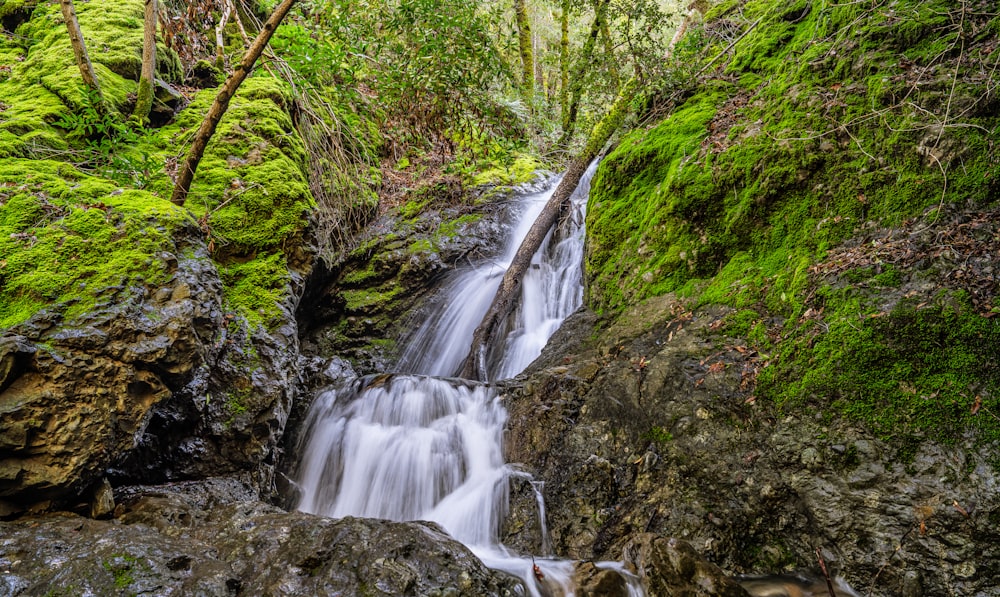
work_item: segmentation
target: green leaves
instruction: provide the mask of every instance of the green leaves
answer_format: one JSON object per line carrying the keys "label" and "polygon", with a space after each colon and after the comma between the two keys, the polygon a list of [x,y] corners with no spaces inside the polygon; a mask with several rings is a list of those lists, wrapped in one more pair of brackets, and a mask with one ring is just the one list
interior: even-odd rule
{"label": "green leaves", "polygon": [[495,44],[488,34],[490,20],[475,3],[462,0],[326,0],[303,5],[303,13],[277,30],[274,43],[282,56],[311,84],[327,90],[334,88],[353,103],[365,106],[379,117],[390,140],[404,145],[429,139],[445,139],[449,131],[464,129],[513,130],[519,126],[507,111],[498,109],[493,98],[506,74]]}
{"label": "green leaves", "polygon": [[135,128],[121,118],[120,114],[103,106],[99,92],[82,85],[80,91],[84,98],[84,104],[75,111],[65,113],[53,124],[66,131],[69,138],[83,143],[84,147],[78,154],[78,166],[110,179],[120,186],[142,189],[147,186],[156,172],[162,170],[162,163],[148,152],[136,148],[144,146],[141,142],[147,133]]}

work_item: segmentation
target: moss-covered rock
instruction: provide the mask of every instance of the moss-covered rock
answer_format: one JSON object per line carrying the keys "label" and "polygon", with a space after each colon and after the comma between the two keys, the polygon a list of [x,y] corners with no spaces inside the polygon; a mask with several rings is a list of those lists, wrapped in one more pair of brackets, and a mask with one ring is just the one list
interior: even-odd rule
{"label": "moss-covered rock", "polygon": [[0,163],[0,328],[7,328],[25,321],[42,308],[62,311],[67,319],[91,309],[102,295],[134,284],[154,286],[165,282],[169,274],[162,267],[160,254],[174,251],[174,236],[185,227],[196,224],[188,213],[147,192],[118,188],[109,181],[84,174],[70,164],[41,160],[9,159]]}
{"label": "moss-covered rock", "polygon": [[[955,429],[978,428],[993,438],[1000,429],[996,419],[981,414],[996,411],[997,373],[988,353],[995,349],[997,326],[992,317],[996,291],[984,269],[950,267],[948,278],[937,278],[941,238],[909,247],[927,256],[924,266],[912,260],[893,275],[877,259],[870,263],[881,291],[852,292],[847,277],[818,275],[820,264],[843,247],[880,242],[872,230],[918,232],[921,227],[949,236],[958,230],[948,221],[965,206],[981,210],[994,203],[1000,189],[998,96],[984,71],[994,60],[998,19],[990,14],[970,14],[944,0],[911,0],[883,6],[756,0],[718,4],[703,27],[688,34],[685,69],[721,54],[729,46],[722,33],[738,29],[748,32],[731,50],[729,61],[707,80],[668,81],[653,104],[670,106],[669,116],[627,135],[602,163],[594,180],[588,213],[588,302],[609,314],[651,296],[677,290],[703,304],[724,304],[741,309],[737,323],[761,350],[774,357],[762,374],[760,392],[784,405],[837,405],[842,412],[903,436],[955,435]],[[984,236],[973,246],[988,252],[994,241]]]}

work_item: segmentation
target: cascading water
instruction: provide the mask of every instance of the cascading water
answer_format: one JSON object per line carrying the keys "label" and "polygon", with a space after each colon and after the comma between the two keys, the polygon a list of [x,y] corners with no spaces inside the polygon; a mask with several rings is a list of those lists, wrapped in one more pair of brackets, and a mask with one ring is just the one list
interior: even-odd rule
{"label": "cascading water", "polygon": [[[455,375],[470,347],[474,329],[484,315],[517,248],[559,181],[553,180],[548,190],[523,196],[521,213],[500,262],[489,262],[455,274],[444,286],[434,309],[408,341],[397,369],[405,374],[372,376],[357,381],[348,388],[326,390],[315,399],[307,420],[299,474],[300,510],[335,517],[351,515],[399,520],[429,520],[439,523],[455,538],[470,547],[488,566],[520,576],[531,595],[539,595],[533,568],[536,564],[550,583],[555,582],[566,595],[573,595],[568,580],[572,570],[572,562],[515,557],[499,543],[499,528],[507,513],[509,478],[526,473],[511,470],[502,460],[502,436],[506,413],[492,389],[479,383],[431,377]],[[583,213],[595,164],[589,168],[571,199],[572,214],[545,240],[523,282],[521,300],[510,320],[501,358],[490,364],[491,380],[514,376],[535,359],[558,326],[582,302]],[[641,594],[635,581],[633,594]],[[544,508],[539,509],[544,527]]]}
{"label": "cascading water", "polygon": [[[489,364],[489,378],[493,380],[511,377],[521,371],[537,357],[548,340],[564,319],[581,305],[583,296],[582,273],[585,210],[591,179],[596,168],[596,161],[587,169],[570,199],[570,212],[543,242],[523,280],[519,305],[507,323],[510,329],[501,358]],[[442,286],[431,312],[407,340],[397,367],[397,371],[438,376],[451,376],[458,372],[470,348],[474,331],[489,307],[504,274],[532,224],[554,191],[560,179],[554,178],[546,190],[526,194],[521,200],[522,210],[502,254],[496,261],[489,261],[455,273]]]}

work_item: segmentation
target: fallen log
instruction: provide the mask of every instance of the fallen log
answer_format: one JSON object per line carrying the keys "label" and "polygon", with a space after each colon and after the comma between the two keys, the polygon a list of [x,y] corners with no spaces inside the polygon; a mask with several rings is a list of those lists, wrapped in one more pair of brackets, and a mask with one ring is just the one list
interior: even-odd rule
{"label": "fallen log", "polygon": [[572,161],[557,188],[536,219],[518,249],[502,280],[495,296],[481,323],[474,332],[471,347],[460,374],[463,378],[488,381],[488,349],[502,325],[516,303],[524,276],[534,256],[550,229],[555,225],[591,161],[596,158],[612,135],[621,125],[638,85],[637,79],[633,77],[621,89],[616,99],[606,114],[595,127],[584,148]]}

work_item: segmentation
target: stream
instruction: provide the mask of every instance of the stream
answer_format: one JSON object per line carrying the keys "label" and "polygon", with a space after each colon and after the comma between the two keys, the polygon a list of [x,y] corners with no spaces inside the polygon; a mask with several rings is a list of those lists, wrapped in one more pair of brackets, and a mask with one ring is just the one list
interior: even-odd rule
{"label": "stream", "polygon": [[[326,389],[317,396],[307,417],[299,467],[300,510],[332,517],[357,516],[403,521],[426,520],[436,522],[475,553],[488,566],[519,576],[530,595],[574,594],[571,579],[575,563],[544,553],[532,556],[514,553],[499,542],[499,529],[508,511],[510,478],[529,476],[503,461],[503,431],[508,414],[489,385],[454,378],[471,346],[473,332],[488,308],[503,275],[526,233],[560,181],[557,177],[519,197],[520,211],[500,258],[457,271],[444,282],[423,322],[405,340],[396,373],[363,377],[347,387]],[[596,162],[590,166],[572,196],[570,212],[542,244],[523,282],[519,305],[507,320],[505,340],[491,351],[489,380],[512,378],[534,360],[564,319],[582,304],[583,215]],[[617,570],[626,578],[631,595],[643,595],[638,580],[617,563],[609,562],[596,565]],[[543,538],[547,535],[544,520],[544,500],[536,487]]]}

